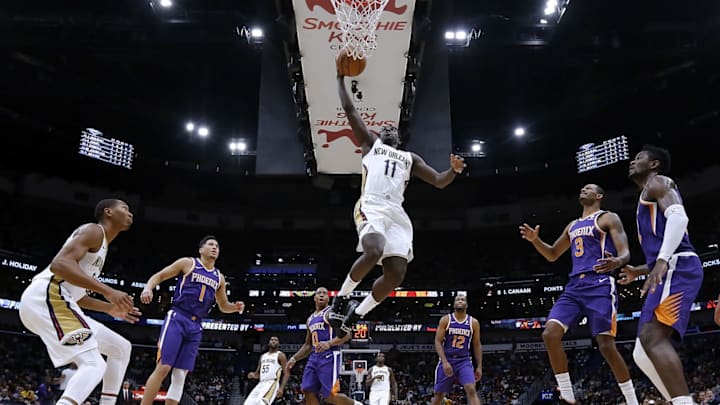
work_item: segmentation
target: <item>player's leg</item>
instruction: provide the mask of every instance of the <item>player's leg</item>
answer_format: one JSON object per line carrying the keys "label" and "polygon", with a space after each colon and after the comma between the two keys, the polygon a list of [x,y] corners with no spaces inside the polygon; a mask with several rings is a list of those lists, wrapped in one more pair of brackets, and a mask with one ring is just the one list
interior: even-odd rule
{"label": "player's leg", "polygon": [[456,359],[450,359],[450,362],[453,368],[453,376],[465,390],[467,397],[467,401],[469,405],[480,405],[480,401],[476,389],[476,383],[472,361],[469,359],[457,361]]}
{"label": "player's leg", "polygon": [[320,387],[319,393],[323,398],[325,402],[336,405],[363,405],[340,392],[340,352],[333,352],[333,355],[325,359],[318,359],[317,365],[315,371]]}
{"label": "player's leg", "polygon": [[441,362],[438,362],[438,365],[436,367],[435,374],[434,393],[432,401],[432,405],[440,405],[442,402],[445,396],[450,390],[452,387],[454,376],[449,376],[445,375],[443,367]]}
{"label": "player's leg", "polygon": [[100,405],[114,405],[117,400],[117,396],[121,388],[127,367],[130,360],[132,347],[130,342],[104,325],[92,319],[88,319],[89,324],[93,330],[98,341],[98,348],[100,353],[106,357],[106,365],[105,372],[102,379],[103,382],[101,394]]}
{"label": "player's leg", "polygon": [[572,292],[575,280],[571,280],[565,291],[554,305],[548,317],[545,329],[542,334],[543,340],[545,344],[550,362],[562,397],[567,403],[575,403],[575,398],[570,377],[568,370],[568,360],[562,344],[562,338],[568,329],[570,325],[573,325],[578,315],[582,309]]}
{"label": "player's leg", "polygon": [[329,319],[334,328],[338,328],[342,322],[339,316],[333,316],[333,314],[342,314],[349,295],[365,277],[381,260],[386,242],[385,233],[385,215],[381,213],[375,203],[367,200],[364,204],[358,201],[355,207],[354,216],[359,241],[357,249],[361,254],[352,266],[350,271],[333,302]]}
{"label": "player's leg", "polygon": [[653,292],[648,292],[641,314],[639,325],[639,335],[633,355],[638,365],[667,400],[672,400],[672,404],[692,404],[681,361],[671,341],[684,336],[689,319],[691,306],[696,297],[702,283],[703,272],[700,260],[695,255],[687,256],[676,254],[669,260],[667,272],[662,284]]}
{"label": "player's leg", "polygon": [[305,397],[305,405],[320,405],[320,402],[318,396],[314,393],[310,392],[306,392],[304,393]]}
{"label": "player's leg", "polygon": [[202,337],[202,329],[200,323],[184,320],[185,335],[173,366],[170,386],[168,389],[166,403],[169,405],[177,405],[182,397],[186,377],[188,372],[193,370],[197,358]]}
{"label": "player's leg", "polygon": [[82,404],[100,382],[105,371],[105,362],[97,348],[92,350],[83,352],[74,357],[72,360],[77,366],[77,370],[73,376],[68,382],[65,390],[62,396],[57,403],[59,405],[77,405]]}
{"label": "player's leg", "polygon": [[166,317],[160,335],[158,343],[158,350],[156,366],[154,370],[148,378],[145,384],[145,389],[141,405],[151,405],[160,388],[163,381],[170,372],[178,358],[183,342],[183,319],[171,310]]}
{"label": "player's leg", "polygon": [[464,389],[467,397],[467,403],[470,405],[480,405],[480,399],[477,392],[475,383],[471,383],[462,385]]}
{"label": "player's leg", "polygon": [[618,296],[614,278],[605,275],[589,273],[585,281],[590,287],[582,290],[583,299],[583,311],[587,316],[592,335],[596,338],[599,350],[608,363],[625,398],[627,405],[639,405],[627,365],[617,349],[615,339],[617,328],[617,314]]}

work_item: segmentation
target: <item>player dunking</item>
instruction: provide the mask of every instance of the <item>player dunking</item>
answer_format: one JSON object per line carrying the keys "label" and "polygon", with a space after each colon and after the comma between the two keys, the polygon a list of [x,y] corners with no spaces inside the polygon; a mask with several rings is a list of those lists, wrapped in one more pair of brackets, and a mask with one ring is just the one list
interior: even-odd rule
{"label": "player dunking", "polygon": [[376,364],[369,369],[366,379],[366,384],[369,388],[370,392],[369,397],[369,405],[389,405],[390,402],[396,400],[398,396],[398,386],[392,369],[385,364],[385,356],[383,352],[376,355]]}
{"label": "player dunking", "polygon": [[[445,188],[463,171],[465,164],[461,156],[450,155],[450,168],[439,174],[415,153],[399,150],[400,140],[397,127],[384,127],[378,136],[368,130],[359,113],[355,108],[346,88],[344,77],[339,70],[337,80],[340,100],[354,134],[362,148],[362,182],[361,195],[355,207],[354,217],[359,239],[357,250],[363,253],[354,263],[336,298],[329,318],[331,323],[336,329],[340,327],[338,334],[342,336],[350,331],[350,327],[387,297],[403,281],[408,263],[413,257],[412,241],[413,237],[412,224],[402,205],[406,186],[412,175],[438,188]],[[347,317],[341,315],[348,296],[377,263],[383,266],[383,275],[374,282],[371,293],[355,308],[346,308]]]}
{"label": "player dunking", "polygon": [[[101,312],[134,323],[140,314],[129,294],[113,289],[97,280],[102,270],[109,244],[123,231],[129,229],[132,224],[133,216],[125,202],[117,199],[107,199],[99,202],[94,210],[97,223],[82,225],[73,232],[47,268],[35,276],[22,295],[19,314],[22,322],[32,332],[40,336],[55,367],[73,363],[78,366],[74,376],[68,383],[57,405],[76,405],[82,403],[102,379],[103,383],[100,405],[115,404],[131,354],[130,342],[105,326],[84,314],[81,308]],[[104,296],[109,302],[89,297],[86,291],[94,291]],[[103,361],[101,353],[108,359]]]}
{"label": "player dunking", "polygon": [[285,372],[281,381],[281,376],[287,365],[287,360],[285,354],[279,350],[280,342],[278,337],[272,336],[269,341],[267,352],[261,355],[258,365],[257,370],[248,374],[248,378],[253,379],[259,379],[259,383],[254,388],[248,396],[244,404],[249,405],[269,405],[273,403],[276,397],[282,397],[284,389],[289,377],[289,373]]}
{"label": "player dunking", "polygon": [[599,350],[610,366],[628,405],[638,405],[637,399],[627,366],[617,349],[615,343],[618,296],[614,278],[609,273],[628,263],[630,256],[627,237],[622,223],[617,214],[602,210],[601,205],[606,193],[596,184],[587,184],[580,190],[579,201],[583,209],[581,218],[571,221],[552,246],[539,239],[539,225],[532,229],[527,223],[519,227],[523,238],[533,244],[537,251],[549,261],[554,262],[572,246],[572,269],[569,282],[564,292],[552,308],[542,335],[562,399],[569,403],[576,403],[568,368],[568,360],[562,345],[562,337],[576,322],[579,317],[587,316],[592,335],[596,338]]}
{"label": "player dunking", "polygon": [[[454,312],[441,318],[435,336],[435,348],[440,360],[436,368],[433,400],[431,405],[440,405],[443,401],[445,394],[449,393],[455,379],[463,386],[467,396],[467,400],[470,405],[480,405],[480,400],[477,394],[475,384],[482,378],[482,351],[480,337],[480,326],[478,320],[470,316],[467,312],[467,296],[459,295],[454,298]],[[476,360],[477,366],[474,371],[470,352],[471,344]]]}
{"label": "player dunking", "polygon": [[685,333],[692,304],[698,294],[703,278],[702,265],[689,239],[687,232],[688,219],[677,187],[673,180],[663,175],[670,171],[670,155],[667,150],[647,144],[629,165],[629,178],[636,183],[640,191],[637,213],[638,235],[647,265],[625,267],[622,272],[624,278],[620,283],[627,284],[640,274],[650,274],[641,290],[641,296],[646,296],[638,325],[638,337],[633,354],[635,361],[667,401],[671,400],[673,404],[692,404],[681,361],[673,345],[672,340],[681,341]]}
{"label": "player dunking", "polygon": [[165,319],[158,342],[158,356],[156,368],[149,377],[146,383],[142,401],[143,405],[152,404],[163,380],[172,369],[171,383],[167,393],[166,403],[177,404],[181,399],[187,373],[193,370],[202,336],[201,319],[207,315],[215,302],[222,313],[242,313],[244,309],[244,302],[229,303],[227,296],[224,277],[215,266],[221,249],[215,236],[208,235],[199,242],[199,258],[184,257],[177,260],[152,276],[141,294],[141,302],[148,304],[152,301],[154,288],[165,280],[182,275],[178,280],[173,299],[172,307]]}
{"label": "player dunking", "polygon": [[328,304],[329,299],[327,288],[321,287],[314,292],[315,312],[308,317],[306,339],[302,347],[288,360],[286,372],[289,374],[296,362],[310,356],[303,373],[301,388],[305,396],[305,405],[319,405],[319,395],[326,402],[339,405],[363,405],[339,392],[340,386],[339,373],[341,368],[339,346],[351,339],[349,334],[342,338],[336,336],[335,331],[326,320],[327,314],[329,309]]}

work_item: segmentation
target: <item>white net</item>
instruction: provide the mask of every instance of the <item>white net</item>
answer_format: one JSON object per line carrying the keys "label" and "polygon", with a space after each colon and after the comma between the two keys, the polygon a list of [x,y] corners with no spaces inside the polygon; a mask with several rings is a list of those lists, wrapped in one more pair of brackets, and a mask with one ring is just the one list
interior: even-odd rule
{"label": "white net", "polygon": [[377,46],[376,41],[376,30],[378,22],[383,11],[389,0],[331,0],[335,10],[340,29],[342,33],[343,50],[350,56],[356,59],[363,59],[371,55]]}

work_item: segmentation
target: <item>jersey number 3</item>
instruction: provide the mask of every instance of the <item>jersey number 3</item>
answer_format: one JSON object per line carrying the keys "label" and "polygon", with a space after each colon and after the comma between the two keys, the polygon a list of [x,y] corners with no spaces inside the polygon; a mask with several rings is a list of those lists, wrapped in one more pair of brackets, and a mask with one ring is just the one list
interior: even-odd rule
{"label": "jersey number 3", "polygon": [[583,239],[580,237],[574,239],[575,252],[574,253],[575,257],[579,257],[583,256],[584,252]]}

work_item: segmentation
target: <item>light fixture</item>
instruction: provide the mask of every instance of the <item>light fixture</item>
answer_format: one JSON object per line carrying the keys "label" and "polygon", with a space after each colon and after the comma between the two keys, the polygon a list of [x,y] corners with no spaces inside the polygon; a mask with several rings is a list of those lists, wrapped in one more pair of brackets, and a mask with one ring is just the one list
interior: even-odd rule
{"label": "light fixture", "polygon": [[445,35],[445,39],[450,40],[456,39],[455,38],[455,33],[451,31],[446,31]]}
{"label": "light fixture", "polygon": [[526,131],[525,128],[521,127],[516,127],[514,131],[515,136],[516,136],[520,137],[525,135]]}
{"label": "light fixture", "polygon": [[480,143],[473,143],[471,146],[471,151],[475,153],[480,152],[482,148]]}
{"label": "light fixture", "polygon": [[239,151],[244,151],[247,149],[247,145],[245,141],[240,141],[236,143],[236,146]]}
{"label": "light fixture", "polygon": [[554,7],[546,7],[544,10],[544,14],[546,15],[550,15],[555,13],[556,12],[556,8]]}
{"label": "light fixture", "polygon": [[264,35],[263,29],[255,27],[257,28],[252,28],[250,32],[252,38],[262,38]]}
{"label": "light fixture", "polygon": [[200,127],[198,130],[198,135],[204,137],[205,137],[209,135],[209,131],[207,127]]}
{"label": "light fixture", "polygon": [[558,1],[556,0],[548,0],[546,4],[546,6],[550,8],[554,8],[558,6]]}
{"label": "light fixture", "polygon": [[464,31],[457,31],[455,34],[455,38],[458,40],[465,40],[467,37],[467,33]]}
{"label": "light fixture", "polygon": [[165,8],[168,8],[172,6],[173,4],[171,0],[160,0],[160,5]]}
{"label": "light fixture", "polygon": [[248,43],[257,47],[263,46],[264,33],[263,29],[259,27],[255,27],[249,28],[246,26],[236,26],[235,30],[237,35],[242,38],[245,38]]}
{"label": "light fixture", "polygon": [[185,126],[185,127],[188,132],[192,132],[194,130],[195,126],[193,122],[188,122]]}
{"label": "light fixture", "polygon": [[549,22],[545,19],[540,19],[540,24],[544,24],[543,25],[548,23]]}
{"label": "light fixture", "polygon": [[233,142],[231,142],[230,141],[229,146],[230,151],[235,151],[237,148],[237,143]]}
{"label": "light fixture", "polygon": [[452,48],[464,48],[469,46],[472,40],[479,38],[482,34],[481,30],[475,29],[468,29],[462,28],[451,31],[449,30],[445,32],[445,41],[448,46]]}

